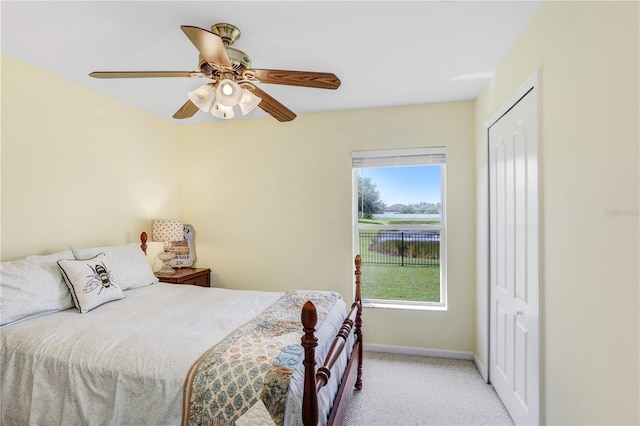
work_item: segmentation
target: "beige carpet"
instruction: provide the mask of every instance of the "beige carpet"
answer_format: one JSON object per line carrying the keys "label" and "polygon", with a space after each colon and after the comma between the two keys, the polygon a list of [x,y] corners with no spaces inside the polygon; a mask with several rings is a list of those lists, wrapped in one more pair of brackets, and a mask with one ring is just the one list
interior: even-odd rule
{"label": "beige carpet", "polygon": [[511,418],[493,388],[482,380],[480,374],[472,361],[365,352],[363,370],[363,390],[355,391],[347,411],[344,426],[365,426],[379,425],[383,426],[438,425],[513,425]]}

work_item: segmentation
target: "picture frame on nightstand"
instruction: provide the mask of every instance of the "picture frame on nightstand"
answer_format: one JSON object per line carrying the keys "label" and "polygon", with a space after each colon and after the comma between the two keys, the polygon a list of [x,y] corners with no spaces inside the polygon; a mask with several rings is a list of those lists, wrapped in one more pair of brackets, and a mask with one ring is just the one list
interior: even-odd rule
{"label": "picture frame on nightstand", "polygon": [[192,225],[184,224],[183,227],[184,237],[182,241],[172,242],[169,251],[175,255],[175,258],[169,262],[170,266],[174,268],[178,268],[191,267],[194,263],[196,259],[195,246],[195,231]]}

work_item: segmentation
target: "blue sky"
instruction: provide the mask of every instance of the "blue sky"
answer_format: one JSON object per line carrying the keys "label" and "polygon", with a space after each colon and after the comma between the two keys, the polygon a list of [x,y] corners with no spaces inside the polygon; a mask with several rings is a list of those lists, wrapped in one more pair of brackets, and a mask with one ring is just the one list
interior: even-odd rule
{"label": "blue sky", "polygon": [[359,176],[364,170],[364,177],[370,177],[375,184],[380,194],[381,200],[388,206],[395,204],[417,204],[421,202],[436,203],[441,201],[440,192],[441,188],[440,169],[439,165],[432,166],[400,167],[370,168],[359,169]]}

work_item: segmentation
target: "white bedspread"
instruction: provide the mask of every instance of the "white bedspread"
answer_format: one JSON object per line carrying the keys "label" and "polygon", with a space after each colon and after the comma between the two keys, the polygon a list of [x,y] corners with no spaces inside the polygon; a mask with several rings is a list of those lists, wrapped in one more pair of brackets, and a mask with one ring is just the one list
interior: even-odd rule
{"label": "white bedspread", "polygon": [[[127,291],[124,299],[108,303],[86,314],[81,314],[72,309],[0,327],[1,349],[1,425],[180,425],[184,381],[189,368],[204,352],[234,330],[259,314],[284,294],[276,292],[245,291],[160,283]],[[336,303],[336,307],[317,331],[318,340],[330,342],[340,326],[347,311],[344,303]],[[299,403],[287,402],[287,424],[299,424]],[[339,382],[335,381],[320,393],[321,406],[333,398]],[[302,392],[302,365],[292,378],[291,392]],[[320,345],[316,359],[320,361],[328,349]],[[346,356],[335,367],[345,369]],[[329,406],[320,408],[322,415],[328,413]],[[341,373],[335,372],[333,379],[339,378]]]}
{"label": "white bedspread", "polygon": [[[191,365],[201,354],[228,334],[260,313],[284,293],[252,291],[239,291],[159,283],[125,292],[125,299],[106,304],[86,314],[80,314],[72,309],[12,324],[1,328],[1,424],[6,425],[180,425],[184,379]],[[326,321],[328,326],[340,328],[341,320]],[[323,325],[317,333],[330,336],[334,331],[325,330]],[[344,316],[347,308],[343,306],[335,315]],[[297,378],[292,387],[300,387]]]}
{"label": "white bedspread", "polygon": [[160,283],[125,292],[126,298],[100,307],[84,315],[72,309],[28,320],[4,327],[0,330],[2,342],[2,424],[67,425],[105,425],[180,424],[183,382],[190,366],[205,351],[235,329],[260,313],[283,294],[253,291],[238,291]]}

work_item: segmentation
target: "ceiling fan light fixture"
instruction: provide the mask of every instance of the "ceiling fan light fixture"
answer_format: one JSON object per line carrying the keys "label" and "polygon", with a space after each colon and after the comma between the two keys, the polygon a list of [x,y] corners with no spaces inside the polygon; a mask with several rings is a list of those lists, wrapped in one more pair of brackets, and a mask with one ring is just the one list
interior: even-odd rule
{"label": "ceiling fan light fixture", "polygon": [[217,102],[224,106],[231,107],[235,106],[240,102],[243,95],[243,91],[239,85],[233,81],[228,79],[222,79],[218,85],[215,91]]}
{"label": "ceiling fan light fixture", "polygon": [[188,98],[201,110],[205,112],[209,112],[215,99],[216,95],[215,90],[209,84],[205,84],[187,94]]}
{"label": "ceiling fan light fixture", "polygon": [[213,107],[210,111],[212,115],[218,118],[225,119],[231,119],[235,117],[234,111],[232,106],[227,106],[223,105],[219,102],[216,102]]}
{"label": "ceiling fan light fixture", "polygon": [[240,29],[228,23],[219,23],[211,27],[211,31],[190,25],[181,25],[180,29],[198,51],[198,71],[93,71],[88,76],[101,79],[186,77],[199,78],[206,78],[212,81],[187,94],[189,99],[171,116],[176,119],[190,118],[200,110],[221,118],[232,118],[234,114],[233,108],[241,103],[240,109],[245,116],[257,106],[280,122],[287,122],[296,118],[296,114],[270,95],[251,83],[255,82],[270,84],[334,90],[340,87],[341,81],[334,73],[269,69],[253,69],[251,63],[251,59],[245,52],[231,47],[240,36]]}
{"label": "ceiling fan light fixture", "polygon": [[243,115],[249,114],[262,100],[261,98],[253,94],[251,90],[246,89],[242,89],[243,94],[239,104],[241,110]]}

